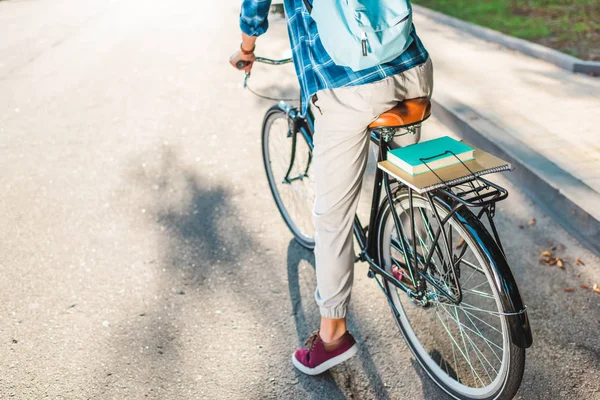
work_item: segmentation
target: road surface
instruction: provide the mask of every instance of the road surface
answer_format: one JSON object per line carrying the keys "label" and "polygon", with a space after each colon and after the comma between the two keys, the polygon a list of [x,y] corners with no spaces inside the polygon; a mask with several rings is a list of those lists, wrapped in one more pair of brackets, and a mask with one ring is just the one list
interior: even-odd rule
{"label": "road surface", "polygon": [[[319,316],[314,300],[314,257],[293,242],[271,199],[261,162],[259,130],[262,115],[271,102],[257,99],[241,89],[241,74],[227,66],[228,55],[239,45],[239,1],[192,1],[8,0],[0,3],[0,327],[0,398],[29,399],[446,399],[423,373],[399,335],[385,301],[375,283],[366,277],[366,266],[358,263],[349,322],[361,346],[359,356],[319,377],[306,377],[294,370],[289,355],[317,326]],[[496,180],[510,190],[510,197],[499,208],[498,223],[509,259],[529,309],[535,344],[528,352],[525,376],[519,395],[523,399],[600,399],[600,295],[579,286],[600,283],[600,263],[501,176]],[[256,67],[252,83],[266,94],[296,95],[293,67]],[[258,41],[259,54],[280,57],[287,47],[284,23],[274,17],[269,34]],[[539,264],[539,252],[554,245],[561,256],[572,262],[563,270]],[[448,130],[433,119],[424,128],[430,138]],[[576,267],[576,256],[586,263]]]}

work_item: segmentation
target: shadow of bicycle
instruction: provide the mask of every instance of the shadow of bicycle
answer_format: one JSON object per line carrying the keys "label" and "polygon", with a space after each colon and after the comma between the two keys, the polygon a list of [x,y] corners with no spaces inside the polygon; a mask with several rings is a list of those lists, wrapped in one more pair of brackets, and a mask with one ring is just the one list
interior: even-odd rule
{"label": "shadow of bicycle", "polygon": [[[316,285],[314,253],[304,248],[292,239],[288,245],[287,260],[288,285],[298,340],[298,344],[302,345],[301,341],[309,336],[312,331],[318,327],[320,320],[320,316],[317,307],[307,307],[302,300],[307,299],[312,305]],[[322,380],[351,393],[353,398],[365,398],[388,399],[396,397],[389,392],[366,345],[361,345],[355,362],[343,364],[322,375]],[[427,399],[447,399],[450,397],[442,392],[429,378],[415,359],[411,359],[411,364],[421,382],[422,398]],[[368,331],[366,324],[357,316],[349,313],[347,319],[349,329],[360,344],[365,344],[365,339],[361,333]],[[368,381],[368,387],[357,378],[357,372],[365,374]],[[309,385],[311,377],[303,380],[303,376],[298,372],[300,382]],[[356,363],[358,364],[361,371],[356,371]]]}
{"label": "shadow of bicycle", "polygon": [[[318,327],[320,321],[320,317],[317,307],[313,307],[310,311],[303,307],[303,297],[308,296],[311,302],[313,298],[312,291],[316,285],[316,280],[314,272],[315,262],[313,252],[304,248],[292,239],[288,247],[287,259],[288,277],[288,284],[297,334],[300,341],[309,336],[312,331]],[[389,395],[366,346],[361,346],[357,357],[361,366],[369,381],[369,394],[364,398],[390,399]],[[333,384],[344,388],[354,395],[353,398],[365,391],[364,384],[359,385],[350,367],[342,365],[329,372],[321,375],[325,381],[329,381]],[[359,343],[364,343],[364,339],[361,335],[361,322],[350,313],[347,319],[349,329]],[[302,287],[300,281],[305,281],[309,289]],[[340,381],[336,385],[336,380]]]}

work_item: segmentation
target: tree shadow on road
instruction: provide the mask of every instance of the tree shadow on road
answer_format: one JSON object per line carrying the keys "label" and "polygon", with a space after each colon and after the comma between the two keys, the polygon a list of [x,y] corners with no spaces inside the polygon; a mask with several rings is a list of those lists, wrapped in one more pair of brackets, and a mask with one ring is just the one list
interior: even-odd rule
{"label": "tree shadow on road", "polygon": [[[150,398],[212,398],[215,393],[220,398],[275,398],[290,387],[290,374],[279,365],[283,357],[277,347],[261,350],[269,345],[280,346],[288,335],[283,324],[273,324],[274,316],[283,315],[279,320],[285,320],[285,314],[272,289],[277,274],[276,265],[243,221],[244,213],[232,200],[234,194],[218,180],[202,178],[197,167],[187,165],[175,150],[168,148],[144,154],[132,161],[121,194],[128,204],[135,204],[134,208],[145,210],[138,222],[156,238],[156,258],[145,262],[144,277],[139,277],[140,287],[133,289],[140,300],[132,304],[123,304],[121,313],[125,318],[114,323],[115,332],[102,365],[98,381],[92,383],[97,392],[90,398],[129,398],[143,396]],[[269,376],[276,376],[279,382],[269,381]]]}
{"label": "tree shadow on road", "polygon": [[[155,238],[156,258],[145,262],[150,288],[138,288],[141,301],[135,305],[139,311],[132,313],[124,320],[114,324],[118,329],[107,352],[113,352],[112,360],[105,366],[110,372],[100,387],[97,398],[128,398],[143,395],[149,398],[185,398],[190,395],[190,388],[212,390],[211,384],[197,383],[193,376],[211,376],[206,360],[211,358],[208,354],[201,354],[195,367],[187,369],[184,362],[191,355],[185,354],[184,331],[182,327],[186,320],[184,311],[203,303],[214,286],[211,281],[235,274],[235,265],[243,253],[249,251],[254,245],[250,234],[231,221],[237,219],[237,211],[230,203],[228,189],[200,177],[195,169],[187,167],[174,149],[166,147],[156,151],[148,151],[133,160],[120,195],[137,209],[144,209],[144,214],[138,220]],[[198,335],[204,335],[206,324],[198,329]],[[237,242],[233,246],[230,238],[233,232]],[[123,312],[128,305],[123,304]]]}

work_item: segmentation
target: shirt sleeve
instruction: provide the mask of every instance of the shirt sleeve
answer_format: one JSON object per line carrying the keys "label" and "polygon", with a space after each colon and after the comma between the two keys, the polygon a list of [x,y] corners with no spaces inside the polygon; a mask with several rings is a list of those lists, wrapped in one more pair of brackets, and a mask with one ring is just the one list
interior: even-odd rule
{"label": "shirt sleeve", "polygon": [[242,32],[250,36],[259,36],[265,33],[268,28],[268,22],[267,17],[271,4],[271,0],[243,0],[240,15],[240,27]]}

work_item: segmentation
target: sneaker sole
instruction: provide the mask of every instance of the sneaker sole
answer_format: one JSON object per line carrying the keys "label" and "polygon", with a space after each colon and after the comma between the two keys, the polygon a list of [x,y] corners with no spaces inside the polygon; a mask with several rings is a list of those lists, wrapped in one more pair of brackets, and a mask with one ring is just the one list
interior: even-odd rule
{"label": "sneaker sole", "polygon": [[358,345],[356,342],[352,347],[345,352],[324,362],[316,367],[312,368],[307,367],[297,360],[293,353],[292,355],[292,362],[295,367],[302,372],[308,375],[318,375],[343,362],[354,356],[358,350]]}

